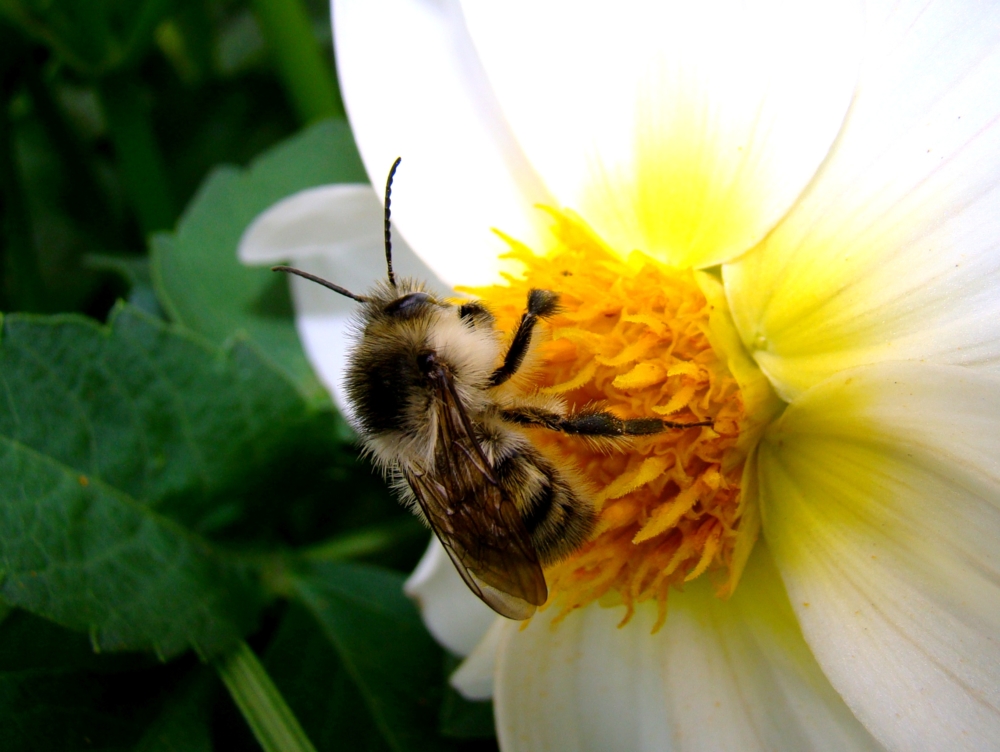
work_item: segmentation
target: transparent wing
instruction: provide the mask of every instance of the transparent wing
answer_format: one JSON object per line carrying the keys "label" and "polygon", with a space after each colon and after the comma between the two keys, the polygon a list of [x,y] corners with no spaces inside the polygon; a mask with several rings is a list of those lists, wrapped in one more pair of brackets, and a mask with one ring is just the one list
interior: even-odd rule
{"label": "transparent wing", "polygon": [[547,589],[542,569],[526,528],[513,501],[504,494],[478,441],[449,374],[442,368],[436,368],[428,375],[437,392],[437,439],[434,468],[428,471],[404,470],[404,474],[428,521],[470,589],[496,612],[511,619],[527,619],[547,599]]}

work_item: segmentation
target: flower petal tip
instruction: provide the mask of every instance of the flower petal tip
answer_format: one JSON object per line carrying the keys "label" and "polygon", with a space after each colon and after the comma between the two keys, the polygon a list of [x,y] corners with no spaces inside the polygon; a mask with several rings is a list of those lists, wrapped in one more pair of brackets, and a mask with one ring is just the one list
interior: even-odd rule
{"label": "flower petal tip", "polygon": [[259,215],[243,233],[236,253],[241,262],[247,265],[261,265],[314,255],[345,255],[348,250],[381,246],[382,208],[375,191],[367,184],[334,184],[315,187],[298,192],[282,200]]}
{"label": "flower petal tip", "polygon": [[404,586],[404,593],[416,602],[426,626],[438,642],[457,655],[466,656],[473,652],[495,620],[496,614],[471,593],[455,569],[443,547],[435,538],[431,542],[420,562]]}

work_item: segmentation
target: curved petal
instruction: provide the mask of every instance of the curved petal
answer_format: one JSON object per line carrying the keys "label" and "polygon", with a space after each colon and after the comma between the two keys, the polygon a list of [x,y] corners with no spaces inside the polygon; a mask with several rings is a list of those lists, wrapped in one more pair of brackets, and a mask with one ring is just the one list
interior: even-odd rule
{"label": "curved petal", "polygon": [[404,157],[393,187],[393,219],[412,246],[437,274],[447,282],[474,285],[494,282],[503,264],[496,257],[508,248],[490,231],[494,227],[533,245],[541,235],[535,225],[545,219],[532,205],[552,202],[510,134],[466,33],[457,3],[450,0],[431,3],[414,0],[337,0],[333,6],[335,46],[342,93],[359,150],[374,185],[381,186],[394,158]]}
{"label": "curved petal", "polygon": [[861,721],[890,749],[994,750],[1000,735],[1000,456],[1000,377],[959,367],[912,363],[890,363],[856,369],[834,376],[802,395],[768,431],[759,449],[759,477],[765,535],[773,551],[806,638],[828,677]]}
{"label": "curved petal", "polygon": [[[381,204],[370,186],[342,184],[305,190],[283,200],[260,215],[248,228],[241,239],[238,252],[240,260],[249,265],[292,261],[301,269],[361,294],[386,275],[383,245]],[[356,303],[306,279],[289,276],[298,332],[307,356],[322,383],[330,390],[341,412],[350,420],[352,415],[343,382],[350,349],[355,339],[352,324]],[[426,280],[432,289],[450,292],[396,233],[393,244],[393,265],[399,274]]]}
{"label": "curved petal", "polygon": [[482,639],[498,616],[472,593],[464,582],[437,538],[433,537],[419,564],[407,581],[404,588],[407,595],[416,601],[425,624],[436,640],[457,655],[468,656]]}
{"label": "curved petal", "polygon": [[808,3],[676,2],[617,2],[613,8],[598,2],[520,0],[496,3],[463,2],[469,30],[503,110],[526,154],[558,201],[579,213],[614,248],[625,255],[637,248],[677,266],[710,266],[734,257],[756,244],[787,210],[811,178],[835,138],[849,104],[858,69],[863,25],[858,3],[841,0]]}
{"label": "curved petal", "polygon": [[828,750],[832,751],[879,749],[827,682],[802,638],[776,572],[763,544],[758,546],[731,601],[719,601],[702,579],[683,593],[671,593],[667,623],[655,636],[649,633],[657,614],[654,606],[639,607],[633,621],[619,629],[622,610],[590,606],[572,613],[559,625],[551,625],[554,608],[537,615],[523,631],[516,625],[506,627],[497,658],[495,709],[500,746],[508,752],[526,750],[661,752],[665,750]]}
{"label": "curved petal", "polygon": [[383,208],[370,184],[337,184],[316,187],[298,192],[277,203],[258,216],[244,232],[239,243],[238,257],[246,265],[274,263],[314,255],[344,256],[360,249],[374,249],[374,260],[383,265]]}
{"label": "curved petal", "polygon": [[1000,4],[954,0],[916,1],[896,3],[887,17],[873,19],[858,91],[838,140],[813,185],[760,247],[723,270],[729,298],[742,338],[787,400],[840,369],[887,360],[923,359],[997,370],[1000,365],[1000,150]]}
{"label": "curved petal", "polygon": [[[305,353],[320,381],[332,395],[339,411],[353,425],[354,413],[346,391],[345,376],[350,350],[355,338],[353,323],[354,319],[354,303],[348,299],[337,296],[309,281],[298,277],[290,277],[292,296],[296,312],[296,328]],[[322,277],[328,265],[314,257],[300,261],[299,268]]]}
{"label": "curved petal", "polygon": [[485,634],[473,650],[449,678],[449,683],[467,699],[475,701],[486,700],[492,698],[495,672],[495,663],[500,641],[507,622],[503,617],[495,616],[494,620]]}

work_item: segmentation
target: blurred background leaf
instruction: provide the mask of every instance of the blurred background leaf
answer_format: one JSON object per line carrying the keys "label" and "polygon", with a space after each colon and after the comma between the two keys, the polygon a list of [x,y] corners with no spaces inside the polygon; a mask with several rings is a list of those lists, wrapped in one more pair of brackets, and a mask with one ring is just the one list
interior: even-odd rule
{"label": "blurred background leaf", "polygon": [[322,402],[329,401],[306,359],[295,330],[287,280],[263,267],[253,268],[242,265],[236,255],[239,238],[254,218],[268,207],[299,190],[329,183],[368,182],[349,129],[343,121],[324,121],[255,159],[245,171],[226,166],[214,169],[182,217],[174,234],[158,234],[152,238],[152,271],[157,293],[172,318],[219,344],[240,331],[245,333],[291,376],[310,400]]}
{"label": "blurred background leaf", "polygon": [[265,654],[265,665],[316,747],[322,750],[366,750],[373,752],[392,749],[382,735],[357,686],[346,669],[336,650],[314,617],[304,607],[293,605],[287,612]]}
{"label": "blurred background leaf", "polygon": [[29,35],[49,46],[61,59],[84,75],[100,76],[126,64],[140,55],[151,40],[153,31],[173,5],[172,0],[64,0],[57,2],[50,0],[0,0],[0,9]]}
{"label": "blurred background leaf", "polygon": [[0,347],[0,374],[8,394],[0,411],[0,709],[4,750],[258,750],[262,748],[214,669],[194,652],[229,654],[234,644],[261,665],[317,750],[495,750],[490,705],[464,701],[445,682],[455,663],[429,637],[400,586],[426,544],[428,532],[391,498],[310,370],[295,335],[286,279],[239,265],[234,254],[240,233],[259,211],[297,190],[329,182],[366,182],[338,95],[327,0],[0,0],[0,308],[5,314]]}
{"label": "blurred background leaf", "polygon": [[[440,724],[441,733],[445,736],[457,739],[491,739],[496,735],[495,730],[492,701],[469,701],[450,685],[446,685],[441,705]],[[462,662],[458,657],[447,654],[444,661],[444,675],[450,675]]]}
{"label": "blurred background leaf", "polygon": [[363,701],[368,716],[380,732],[391,750],[422,750],[449,749],[437,733],[437,717],[441,699],[440,670],[443,652],[423,627],[415,607],[402,593],[403,576],[370,566],[325,562],[317,562],[297,568],[292,575],[294,596],[309,610],[332,645],[345,671],[355,685],[355,692]]}
{"label": "blurred background leaf", "polygon": [[[209,170],[220,162],[241,164],[320,115],[343,114],[333,70],[327,3],[317,0],[280,0],[277,27],[260,23],[270,19],[263,4],[231,0],[0,0],[0,84],[4,105],[0,126],[0,219],[4,257],[0,266],[0,306],[3,310],[80,311],[100,318],[123,292],[127,281],[84,264],[88,254],[145,255],[147,233],[170,228]],[[308,75],[326,82],[306,89],[320,91],[303,113],[302,94],[292,84],[303,71],[284,62],[287,57],[311,59]],[[290,30],[281,24],[282,14],[299,18]]]}

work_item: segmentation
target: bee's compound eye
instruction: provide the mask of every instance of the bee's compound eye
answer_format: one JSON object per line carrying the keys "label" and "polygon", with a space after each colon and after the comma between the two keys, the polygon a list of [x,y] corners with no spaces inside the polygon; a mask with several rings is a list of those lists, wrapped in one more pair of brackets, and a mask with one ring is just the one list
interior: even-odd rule
{"label": "bee's compound eye", "polygon": [[386,314],[407,318],[413,316],[426,305],[433,302],[431,296],[423,292],[413,292],[405,295],[388,304],[384,309]]}

